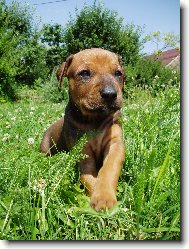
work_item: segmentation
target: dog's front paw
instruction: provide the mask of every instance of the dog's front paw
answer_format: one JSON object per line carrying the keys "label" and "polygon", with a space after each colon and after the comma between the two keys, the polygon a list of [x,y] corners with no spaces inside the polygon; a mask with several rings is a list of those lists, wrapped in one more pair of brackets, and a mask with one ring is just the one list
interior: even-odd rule
{"label": "dog's front paw", "polygon": [[107,208],[109,209],[113,207],[116,204],[117,200],[114,192],[107,191],[103,191],[101,190],[100,192],[94,191],[94,192],[91,197],[90,203],[91,205],[97,212],[103,210]]}

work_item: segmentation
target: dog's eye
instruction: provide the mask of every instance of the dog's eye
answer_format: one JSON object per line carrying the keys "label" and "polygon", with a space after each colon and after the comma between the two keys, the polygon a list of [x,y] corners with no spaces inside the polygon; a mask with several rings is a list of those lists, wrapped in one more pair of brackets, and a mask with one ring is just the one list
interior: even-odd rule
{"label": "dog's eye", "polygon": [[89,70],[82,70],[79,74],[79,76],[84,77],[90,77],[90,75],[91,75]]}
{"label": "dog's eye", "polygon": [[117,77],[121,77],[123,75],[121,71],[120,70],[116,70],[115,73],[116,78]]}

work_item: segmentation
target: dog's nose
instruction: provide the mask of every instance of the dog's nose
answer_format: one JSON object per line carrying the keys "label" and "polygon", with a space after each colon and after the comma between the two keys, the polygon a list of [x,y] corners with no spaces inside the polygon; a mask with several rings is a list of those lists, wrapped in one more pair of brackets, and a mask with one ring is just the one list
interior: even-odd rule
{"label": "dog's nose", "polygon": [[112,101],[116,99],[117,97],[117,93],[114,87],[112,86],[107,86],[103,88],[100,92],[101,97],[105,100],[108,101]]}

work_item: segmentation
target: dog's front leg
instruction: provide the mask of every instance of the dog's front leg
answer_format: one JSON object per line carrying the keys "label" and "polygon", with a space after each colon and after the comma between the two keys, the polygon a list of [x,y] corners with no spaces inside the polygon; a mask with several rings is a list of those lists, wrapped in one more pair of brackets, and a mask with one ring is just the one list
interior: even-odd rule
{"label": "dog's front leg", "polygon": [[[100,210],[113,207],[113,205],[117,202],[116,195],[116,190],[119,177],[120,173],[123,163],[125,155],[124,145],[121,134],[118,134],[120,135],[116,137],[116,136],[112,139],[110,141],[107,145],[105,150],[104,157],[103,165],[99,171],[94,190],[91,197],[91,206],[95,208],[96,210],[97,211],[101,211]],[[116,134],[119,129],[116,128]],[[120,130],[118,133],[122,132],[121,131],[121,127]]]}
{"label": "dog's front leg", "polygon": [[84,152],[88,157],[80,162],[80,179],[82,183],[86,188],[87,193],[90,197],[91,196],[94,190],[95,184],[96,184],[97,174],[96,164],[95,161],[94,156],[91,150],[88,150]]}

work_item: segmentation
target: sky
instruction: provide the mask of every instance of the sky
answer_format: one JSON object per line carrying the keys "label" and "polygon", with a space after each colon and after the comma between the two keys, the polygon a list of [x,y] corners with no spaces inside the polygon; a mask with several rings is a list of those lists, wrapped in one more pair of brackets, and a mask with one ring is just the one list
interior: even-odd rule
{"label": "sky", "polygon": [[[180,0],[96,0],[97,3],[102,2],[104,3],[104,7],[117,12],[119,17],[123,17],[123,24],[133,24],[137,26],[143,27],[144,35],[159,31],[163,34],[172,32],[176,35],[180,34]],[[71,13],[72,18],[75,14],[75,8],[80,10],[86,5],[92,5],[94,2],[94,0],[16,0],[22,4],[26,3],[35,9],[34,16],[41,17],[42,23],[58,23],[64,26],[68,21]],[[148,54],[152,53],[156,48],[155,44],[148,42],[144,47],[143,52]],[[9,3],[13,0],[7,0],[6,3]]]}

